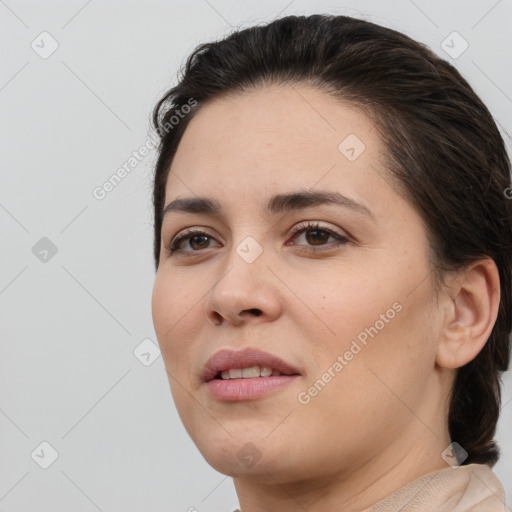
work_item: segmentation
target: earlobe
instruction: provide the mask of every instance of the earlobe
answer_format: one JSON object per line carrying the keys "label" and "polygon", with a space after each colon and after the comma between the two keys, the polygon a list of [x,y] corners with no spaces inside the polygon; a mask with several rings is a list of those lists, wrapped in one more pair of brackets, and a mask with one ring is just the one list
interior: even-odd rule
{"label": "earlobe", "polygon": [[490,257],[473,263],[450,278],[446,288],[447,312],[441,334],[441,338],[436,358],[436,363],[443,368],[458,368],[465,365],[475,358],[485,345],[492,331],[497,317],[500,298],[500,290],[499,273],[495,263]]}

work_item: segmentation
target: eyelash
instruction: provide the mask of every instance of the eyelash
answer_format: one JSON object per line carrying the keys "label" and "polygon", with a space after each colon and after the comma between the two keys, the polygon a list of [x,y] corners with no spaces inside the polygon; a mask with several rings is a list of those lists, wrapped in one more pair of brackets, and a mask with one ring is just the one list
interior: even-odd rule
{"label": "eyelash", "polygon": [[[348,238],[337,233],[332,230],[322,226],[316,222],[308,222],[308,223],[297,226],[290,235],[293,239],[304,232],[311,231],[319,231],[327,233],[337,239],[335,245],[326,251],[320,248],[312,247],[301,249],[306,252],[315,253],[320,251],[325,252],[335,249],[351,241]],[[200,251],[189,251],[185,252],[178,248],[182,241],[198,236],[205,236],[211,239],[213,238],[211,235],[201,230],[192,229],[184,232],[176,238],[168,249],[170,255],[181,252],[185,254],[188,252],[195,253],[202,252]]]}

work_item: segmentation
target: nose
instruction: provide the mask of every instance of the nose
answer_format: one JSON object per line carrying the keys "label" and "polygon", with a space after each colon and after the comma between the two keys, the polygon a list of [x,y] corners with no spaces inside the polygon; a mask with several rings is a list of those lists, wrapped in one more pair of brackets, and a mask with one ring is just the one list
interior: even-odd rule
{"label": "nose", "polygon": [[204,305],[206,317],[215,325],[228,324],[237,326],[250,322],[265,322],[274,321],[281,314],[282,302],[279,290],[279,281],[268,267],[269,259],[262,254],[253,262],[247,262],[237,254],[235,248],[227,264],[223,269],[227,268],[217,280],[209,293]]}

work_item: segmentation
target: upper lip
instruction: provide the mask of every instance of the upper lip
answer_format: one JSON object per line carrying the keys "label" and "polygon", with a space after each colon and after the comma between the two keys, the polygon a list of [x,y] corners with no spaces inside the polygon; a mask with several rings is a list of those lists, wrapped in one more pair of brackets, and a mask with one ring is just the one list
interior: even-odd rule
{"label": "upper lip", "polygon": [[239,369],[245,368],[253,366],[268,367],[272,369],[288,375],[299,374],[298,370],[290,364],[276,356],[260,350],[251,348],[247,348],[240,350],[222,349],[211,356],[206,363],[201,374],[202,379],[206,382],[216,377],[220,372],[238,368]]}

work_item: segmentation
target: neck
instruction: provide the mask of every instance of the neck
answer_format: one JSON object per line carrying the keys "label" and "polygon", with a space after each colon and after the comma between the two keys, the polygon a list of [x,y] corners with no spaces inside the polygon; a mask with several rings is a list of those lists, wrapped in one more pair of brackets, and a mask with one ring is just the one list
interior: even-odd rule
{"label": "neck", "polygon": [[295,480],[288,475],[293,474],[293,468],[282,467],[264,471],[262,474],[233,478],[240,505],[241,512],[265,512],[277,510],[281,512],[303,512],[308,509],[323,512],[338,510],[346,512],[358,512],[370,507],[393,492],[427,473],[449,467],[440,455],[450,443],[448,431],[439,430],[437,434],[418,420],[411,430],[383,451],[368,457],[363,461],[352,461],[349,467],[340,468],[337,473],[319,474],[314,478]]}

